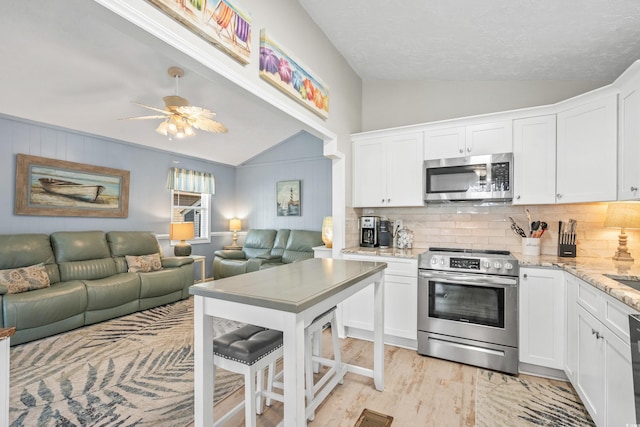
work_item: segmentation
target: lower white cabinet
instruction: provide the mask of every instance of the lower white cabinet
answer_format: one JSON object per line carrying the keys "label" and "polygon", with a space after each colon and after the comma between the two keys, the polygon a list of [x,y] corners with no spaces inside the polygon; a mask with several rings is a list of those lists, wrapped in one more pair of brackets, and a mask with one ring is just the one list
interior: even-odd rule
{"label": "lower white cabinet", "polygon": [[559,370],[564,370],[565,328],[565,298],[564,271],[559,269],[527,268],[521,268],[519,286],[519,362]]}
{"label": "lower white cabinet", "polygon": [[575,333],[568,343],[568,349],[574,346],[573,360],[568,360],[572,372],[569,378],[596,425],[609,427],[631,425],[635,425],[635,408],[628,324],[628,315],[637,312],[587,283],[577,278],[577,293],[575,293],[575,330],[569,330],[569,334]]}
{"label": "lower white cabinet", "polygon": [[[379,262],[384,262],[388,264],[384,277],[384,302],[385,342],[417,349],[417,259],[344,254],[344,259]],[[373,287],[369,286],[342,303],[342,324],[348,335],[367,339],[369,334],[373,332]]]}

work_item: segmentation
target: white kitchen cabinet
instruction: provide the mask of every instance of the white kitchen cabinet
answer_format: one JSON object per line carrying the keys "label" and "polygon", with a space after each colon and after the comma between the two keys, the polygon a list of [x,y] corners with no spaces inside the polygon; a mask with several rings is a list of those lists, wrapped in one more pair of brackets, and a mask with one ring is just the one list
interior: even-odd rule
{"label": "white kitchen cabinet", "polygon": [[586,408],[597,426],[610,427],[635,424],[635,409],[628,320],[628,314],[638,314],[634,310],[580,279],[576,279],[577,284],[576,307],[576,350],[572,383]]}
{"label": "white kitchen cabinet", "polygon": [[640,169],[638,165],[640,161],[640,67],[636,66],[626,74],[620,88],[619,103],[619,114],[618,169],[618,200],[640,200]]}
{"label": "white kitchen cabinet", "polygon": [[578,291],[579,287],[578,283],[579,279],[571,274],[565,273],[565,280],[566,310],[566,335],[565,358],[565,366],[564,370],[566,375],[570,382],[574,383],[576,381],[578,362],[578,322],[577,307]]}
{"label": "white kitchen cabinet", "polygon": [[617,93],[610,94],[588,101],[557,114],[557,162],[556,203],[572,203],[617,200]]}
{"label": "white kitchen cabinet", "polygon": [[425,131],[424,155],[426,160],[462,157],[480,155],[512,152],[512,124],[510,120],[496,122]]}
{"label": "white kitchen cabinet", "polygon": [[514,184],[514,191],[513,204],[554,204],[556,199],[556,114],[513,120]]}
{"label": "white kitchen cabinet", "polygon": [[520,268],[519,293],[519,362],[559,370],[564,370],[565,354],[565,294],[564,271],[559,269],[527,268]]}
{"label": "white kitchen cabinet", "polygon": [[380,207],[423,206],[422,187],[422,155],[423,145],[422,132],[399,136],[375,138],[367,140],[354,141],[353,146],[354,157],[353,180],[353,189],[354,207]]}
{"label": "white kitchen cabinet", "polygon": [[[396,258],[351,254],[343,254],[344,259],[378,262],[386,262],[388,266],[385,272],[384,281],[385,342],[412,348],[417,348],[417,260],[408,258]],[[347,335],[362,338],[369,338],[373,331],[373,287],[369,286],[342,303],[342,323],[346,330]]]}

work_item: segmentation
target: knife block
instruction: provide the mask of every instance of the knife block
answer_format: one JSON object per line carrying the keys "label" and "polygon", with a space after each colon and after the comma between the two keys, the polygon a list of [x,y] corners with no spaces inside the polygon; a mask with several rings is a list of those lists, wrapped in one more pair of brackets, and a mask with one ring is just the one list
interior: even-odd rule
{"label": "knife block", "polygon": [[574,244],[560,244],[559,242],[558,247],[558,256],[561,257],[576,257],[576,245]]}

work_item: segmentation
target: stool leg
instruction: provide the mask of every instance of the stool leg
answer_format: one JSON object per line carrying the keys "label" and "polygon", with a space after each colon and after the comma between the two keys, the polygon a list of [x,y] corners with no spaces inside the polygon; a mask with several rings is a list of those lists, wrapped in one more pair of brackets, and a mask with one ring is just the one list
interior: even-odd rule
{"label": "stool leg", "polygon": [[[312,338],[313,332],[305,334],[305,375],[306,385],[305,389],[306,397],[306,404],[309,405],[314,397],[314,382],[313,373],[312,346]],[[314,420],[314,412],[308,418],[309,422]]]}
{"label": "stool leg", "polygon": [[[313,332],[313,355],[320,356],[322,355],[322,328]],[[314,373],[318,373],[320,368],[320,363],[316,362],[313,365],[313,369]]]}
{"label": "stool leg", "polygon": [[[271,363],[268,368],[267,373],[267,390],[270,392],[274,391],[273,390],[273,386],[275,369],[275,363]],[[272,398],[268,395],[266,398],[266,406],[271,406]]]}
{"label": "stool leg", "polygon": [[245,373],[245,427],[256,427],[256,380],[253,369],[249,368],[247,373]]}
{"label": "stool leg", "polygon": [[258,370],[256,376],[257,388],[256,405],[256,414],[261,415],[264,408],[263,403],[264,401],[262,392],[264,389],[264,370]]}
{"label": "stool leg", "polygon": [[[334,360],[336,365],[336,369],[340,369],[342,364],[341,359],[341,353],[339,340],[338,333],[337,323],[335,313],[333,314],[331,321],[331,329],[332,339],[334,354]],[[343,378],[338,382],[343,385]]]}

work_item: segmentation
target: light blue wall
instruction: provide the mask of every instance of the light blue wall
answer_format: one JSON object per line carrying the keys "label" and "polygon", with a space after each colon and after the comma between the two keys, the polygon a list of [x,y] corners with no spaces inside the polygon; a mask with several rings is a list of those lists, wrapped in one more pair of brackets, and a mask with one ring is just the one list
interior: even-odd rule
{"label": "light blue wall", "polygon": [[[243,231],[252,228],[279,228],[321,230],[323,217],[331,215],[332,210],[331,171],[331,160],[323,156],[323,141],[305,132],[301,132],[239,166],[236,173],[236,196],[237,216],[243,220]],[[276,182],[291,180],[301,180],[301,216],[278,217],[276,211]]]}
{"label": "light blue wall", "polygon": [[[165,187],[168,169],[176,166],[215,174],[216,194],[212,197],[211,244],[192,244],[193,254],[206,256],[206,275],[211,278],[213,253],[231,242],[231,234],[228,230],[228,219],[236,215],[243,219],[243,230],[250,228],[283,228],[320,230],[323,217],[331,214],[331,161],[322,155],[323,142],[303,131],[238,167],[211,162],[60,128],[3,115],[0,115],[0,234],[33,233],[50,233],[56,231],[109,230],[148,230],[160,235],[160,242],[165,254],[174,253],[167,239],[170,210],[170,192]],[[54,217],[14,215],[16,159],[18,153],[99,166],[128,170],[131,174],[128,218],[115,218]],[[302,217],[276,217],[276,181],[302,180]]]}

